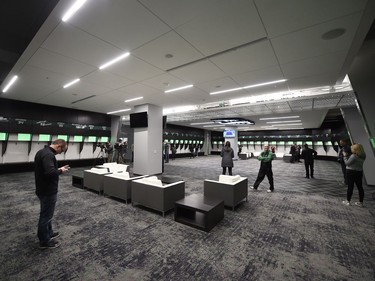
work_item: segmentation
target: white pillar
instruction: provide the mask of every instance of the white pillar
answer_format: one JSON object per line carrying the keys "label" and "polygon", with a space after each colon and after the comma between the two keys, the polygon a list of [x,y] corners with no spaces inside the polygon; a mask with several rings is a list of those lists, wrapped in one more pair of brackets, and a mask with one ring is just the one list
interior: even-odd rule
{"label": "white pillar", "polygon": [[148,115],[148,127],[144,128],[134,128],[134,154],[133,173],[139,175],[153,175],[162,173],[162,150],[163,146],[162,141],[162,108],[158,106],[150,104],[135,106],[135,113],[147,111]]}

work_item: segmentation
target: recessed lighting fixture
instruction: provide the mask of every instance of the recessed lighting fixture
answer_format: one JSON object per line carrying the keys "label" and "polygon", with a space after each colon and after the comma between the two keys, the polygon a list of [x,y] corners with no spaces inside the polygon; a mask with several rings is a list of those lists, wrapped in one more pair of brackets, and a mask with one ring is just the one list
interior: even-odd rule
{"label": "recessed lighting fixture", "polygon": [[287,81],[287,79],[280,79],[282,80],[277,80],[263,83],[246,86],[242,87],[234,88],[226,90],[221,91],[211,92],[210,95],[212,95],[224,93],[241,90],[250,88],[259,87],[267,85],[275,84],[280,83]]}
{"label": "recessed lighting fixture", "polygon": [[132,109],[128,108],[130,109],[125,109],[109,112],[106,113],[108,114],[113,114],[121,112],[129,111]]}
{"label": "recessed lighting fixture", "polygon": [[13,76],[9,83],[6,85],[2,91],[4,93],[12,86],[17,79],[19,77],[16,75],[14,76]]}
{"label": "recessed lighting fixture", "polygon": [[164,92],[164,93],[168,93],[181,90],[193,87],[195,85],[190,84],[192,85],[189,85],[177,88],[172,89],[165,91]]}
{"label": "recessed lighting fixture", "polygon": [[143,99],[143,97],[139,97],[130,99],[123,101],[126,103],[138,100]]}
{"label": "recessed lighting fixture", "polygon": [[74,80],[63,86],[63,88],[66,88],[80,81],[80,79],[78,78]]}
{"label": "recessed lighting fixture", "polygon": [[336,28],[331,30],[327,32],[326,32],[322,35],[322,39],[326,40],[330,40],[335,39],[343,35],[346,31],[344,28]]}
{"label": "recessed lighting fixture", "polygon": [[273,117],[263,118],[259,118],[259,120],[266,120],[281,119],[296,118],[300,118],[300,116],[284,116],[280,117]]}
{"label": "recessed lighting fixture", "polygon": [[127,52],[106,63],[99,67],[100,71],[101,70],[108,67],[109,66],[129,56],[130,54],[131,53]]}
{"label": "recessed lighting fixture", "polygon": [[77,0],[65,14],[62,19],[63,22],[65,22],[69,20],[83,5],[87,0]]}

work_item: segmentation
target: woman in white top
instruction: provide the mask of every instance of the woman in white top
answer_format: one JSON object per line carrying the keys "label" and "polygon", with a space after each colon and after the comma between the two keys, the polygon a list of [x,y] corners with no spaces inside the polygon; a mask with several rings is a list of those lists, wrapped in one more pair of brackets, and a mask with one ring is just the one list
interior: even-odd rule
{"label": "woman in white top", "polygon": [[354,204],[363,208],[364,192],[362,184],[363,170],[363,164],[366,158],[366,155],[363,148],[362,144],[353,144],[351,147],[352,154],[349,157],[348,154],[344,152],[344,159],[346,166],[346,174],[348,185],[347,196],[347,200],[342,202],[346,205],[352,205],[350,203],[354,188],[354,184],[356,185],[359,192],[359,201]]}

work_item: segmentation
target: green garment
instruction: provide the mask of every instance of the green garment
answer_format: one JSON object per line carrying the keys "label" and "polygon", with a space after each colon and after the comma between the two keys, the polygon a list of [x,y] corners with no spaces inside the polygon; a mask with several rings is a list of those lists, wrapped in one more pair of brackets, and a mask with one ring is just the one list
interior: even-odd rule
{"label": "green garment", "polygon": [[260,157],[259,155],[257,159],[261,161],[262,162],[271,162],[273,159],[273,155],[271,151],[263,151],[262,153],[261,151]]}

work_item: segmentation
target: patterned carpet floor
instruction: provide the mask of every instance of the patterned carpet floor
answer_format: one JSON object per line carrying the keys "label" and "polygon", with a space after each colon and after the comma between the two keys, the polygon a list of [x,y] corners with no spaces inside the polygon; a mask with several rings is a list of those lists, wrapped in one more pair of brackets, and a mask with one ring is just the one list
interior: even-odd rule
{"label": "patterned carpet floor", "polygon": [[[277,159],[273,164],[275,193],[267,193],[268,184],[266,178],[256,192],[249,189],[249,202],[243,202],[235,210],[225,209],[224,219],[208,233],[175,222],[173,210],[162,217],[160,213],[97,194],[93,192],[73,187],[71,175],[82,170],[77,168],[60,177],[59,197],[54,219],[54,228],[62,234],[58,239],[62,244],[59,248],[51,250],[39,250],[36,234],[39,204],[34,192],[34,178],[31,172],[0,175],[0,264],[0,280],[223,280],[335,280],[375,281],[375,202],[372,198],[375,187],[365,186],[365,208],[344,205],[340,202],[345,199],[346,187],[342,185],[341,171],[338,163],[326,161],[315,161],[315,179],[304,179],[304,165],[300,163],[287,163]],[[217,179],[221,171],[219,156],[205,156],[192,159],[177,159],[165,164],[165,175],[178,175],[186,181],[186,195],[196,193],[203,194],[203,179]],[[254,183],[260,163],[255,159],[235,161],[233,172],[249,178],[249,186]],[[358,201],[358,193],[355,189],[353,200]]]}

